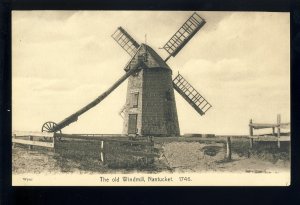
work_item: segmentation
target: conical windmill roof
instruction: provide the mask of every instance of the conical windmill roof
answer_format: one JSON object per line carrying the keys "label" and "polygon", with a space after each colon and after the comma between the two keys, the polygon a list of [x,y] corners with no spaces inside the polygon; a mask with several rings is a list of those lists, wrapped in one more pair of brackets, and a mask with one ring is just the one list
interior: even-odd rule
{"label": "conical windmill roof", "polygon": [[147,66],[147,68],[163,68],[170,69],[170,68],[158,54],[149,46],[145,44],[141,44],[141,45],[134,56],[133,56],[125,67],[124,70],[127,71],[135,64],[138,62],[138,58],[140,57],[146,59],[148,60],[144,61],[144,62]]}

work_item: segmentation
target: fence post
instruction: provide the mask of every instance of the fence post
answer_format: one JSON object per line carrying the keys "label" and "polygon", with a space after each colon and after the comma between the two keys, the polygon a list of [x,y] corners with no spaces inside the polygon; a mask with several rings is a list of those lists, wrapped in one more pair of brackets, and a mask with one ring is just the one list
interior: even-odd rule
{"label": "fence post", "polygon": [[[29,141],[33,141],[33,136],[30,135],[29,137]],[[29,150],[32,150],[33,148],[33,146],[31,145],[29,145]]]}
{"label": "fence post", "polygon": [[252,120],[251,118],[249,124],[249,128],[250,142],[250,147],[252,150],[253,146],[253,140],[252,135],[253,137],[253,131]]}
{"label": "fence post", "polygon": [[55,133],[53,133],[52,141],[53,143],[53,152],[55,153],[56,152],[55,147],[55,143],[56,145],[55,140],[56,142],[55,136],[56,138]]}
{"label": "fence post", "polygon": [[100,161],[103,162],[104,162],[104,153],[103,155],[104,147],[104,141],[101,141],[100,150]]}
{"label": "fence post", "polygon": [[231,156],[231,152],[232,154],[231,149],[231,141],[230,137],[227,137],[226,146],[227,147],[226,154],[226,158],[228,161],[232,159]]}
{"label": "fence post", "polygon": [[277,135],[278,139],[277,140],[277,145],[279,149],[280,147],[280,130],[281,116],[279,113],[277,116],[277,127],[278,125],[277,130]]}
{"label": "fence post", "polygon": [[[16,143],[13,142],[12,144],[12,148],[15,148],[16,147]],[[13,139],[16,139],[16,134],[13,134]]]}

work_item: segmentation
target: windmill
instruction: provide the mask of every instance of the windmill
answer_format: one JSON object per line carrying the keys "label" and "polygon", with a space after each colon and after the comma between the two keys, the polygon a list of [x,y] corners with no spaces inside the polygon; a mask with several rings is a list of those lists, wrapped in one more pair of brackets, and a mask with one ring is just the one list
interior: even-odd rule
{"label": "windmill", "polygon": [[212,106],[196,89],[179,74],[172,80],[172,70],[166,63],[171,57],[175,57],[181,50],[202,27],[207,22],[195,12],[190,16],[178,30],[162,48],[168,53],[168,57],[164,60],[149,46],[145,44],[138,44],[121,26],[112,34],[112,38],[132,57],[124,68],[126,73],[105,92],[83,108],[69,116],[59,123],[55,123],[50,121],[43,124],[42,128],[42,132],[61,132],[61,129],[78,120],[79,116],[98,104],[122,83],[128,78],[126,101],[120,113],[124,120],[123,129],[123,134],[137,134],[143,136],[179,136],[180,134],[176,105],[174,94],[174,88],[200,115],[204,115]]}

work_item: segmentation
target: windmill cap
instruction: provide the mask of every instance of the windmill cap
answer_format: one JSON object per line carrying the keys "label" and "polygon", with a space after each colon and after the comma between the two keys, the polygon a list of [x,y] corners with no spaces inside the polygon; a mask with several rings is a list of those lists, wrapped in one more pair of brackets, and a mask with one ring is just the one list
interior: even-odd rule
{"label": "windmill cap", "polygon": [[125,67],[124,70],[127,71],[134,65],[138,62],[139,59],[143,61],[147,67],[148,68],[161,68],[170,69],[170,68],[158,54],[149,46],[145,44],[141,44],[134,56],[132,57]]}

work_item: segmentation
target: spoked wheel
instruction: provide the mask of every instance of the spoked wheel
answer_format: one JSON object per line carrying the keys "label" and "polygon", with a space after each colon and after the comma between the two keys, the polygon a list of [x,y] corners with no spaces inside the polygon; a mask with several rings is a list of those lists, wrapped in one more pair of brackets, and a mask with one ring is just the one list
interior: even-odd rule
{"label": "spoked wheel", "polygon": [[[58,125],[54,122],[49,121],[49,122],[44,123],[42,127],[42,132],[54,132],[54,128]],[[62,133],[61,130],[59,130],[54,133],[58,133],[60,134]],[[61,136],[57,136],[57,138],[60,142],[61,139]],[[44,137],[45,141],[46,140],[50,139],[48,137]]]}

